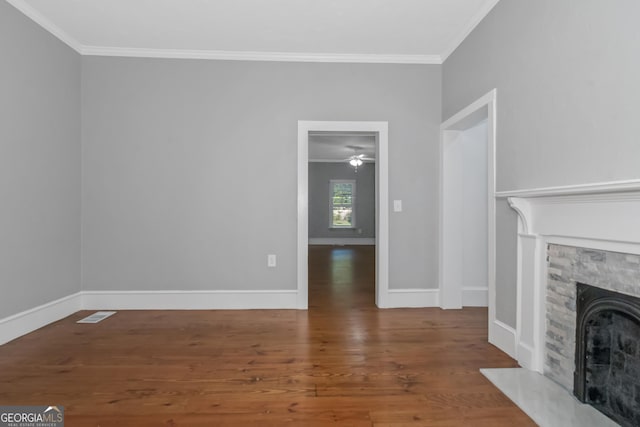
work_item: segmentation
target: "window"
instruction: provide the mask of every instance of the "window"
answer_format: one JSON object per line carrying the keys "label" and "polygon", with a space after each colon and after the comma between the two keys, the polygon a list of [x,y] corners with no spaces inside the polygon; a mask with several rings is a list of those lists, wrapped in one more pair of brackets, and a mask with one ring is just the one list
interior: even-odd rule
{"label": "window", "polygon": [[330,228],[355,228],[355,206],[356,184],[355,180],[330,180]]}

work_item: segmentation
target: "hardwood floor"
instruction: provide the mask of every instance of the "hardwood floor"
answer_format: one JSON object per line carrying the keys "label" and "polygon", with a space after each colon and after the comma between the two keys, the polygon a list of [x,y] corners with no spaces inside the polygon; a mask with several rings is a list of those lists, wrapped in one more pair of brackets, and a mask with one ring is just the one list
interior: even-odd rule
{"label": "hardwood floor", "polygon": [[64,405],[67,426],[137,426],[357,426],[526,426],[535,424],[477,371],[484,367],[514,367],[514,361],[487,343],[487,309],[475,308],[453,311],[436,309],[406,309],[378,310],[374,304],[374,247],[310,247],[310,307],[308,311],[281,310],[265,311],[123,311],[96,325],[74,323],[90,312],[80,312],[0,347],[0,405]]}

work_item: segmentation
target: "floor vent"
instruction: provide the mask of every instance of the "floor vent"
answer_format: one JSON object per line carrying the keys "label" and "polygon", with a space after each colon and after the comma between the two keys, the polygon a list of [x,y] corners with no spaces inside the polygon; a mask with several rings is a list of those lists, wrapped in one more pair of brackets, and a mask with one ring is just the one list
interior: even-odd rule
{"label": "floor vent", "polygon": [[79,323],[97,323],[111,316],[117,312],[114,311],[98,311],[85,318],[78,321],[76,322]]}

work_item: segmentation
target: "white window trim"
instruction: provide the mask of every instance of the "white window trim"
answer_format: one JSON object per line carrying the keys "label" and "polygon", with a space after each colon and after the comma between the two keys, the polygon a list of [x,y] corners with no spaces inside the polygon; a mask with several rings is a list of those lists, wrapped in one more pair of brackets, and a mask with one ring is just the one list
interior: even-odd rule
{"label": "white window trim", "polygon": [[[334,179],[329,181],[329,229],[351,229],[356,228],[356,180]],[[333,225],[333,193],[335,184],[352,184],[352,201],[351,206],[352,210],[351,217],[351,225],[345,226],[337,226]]]}

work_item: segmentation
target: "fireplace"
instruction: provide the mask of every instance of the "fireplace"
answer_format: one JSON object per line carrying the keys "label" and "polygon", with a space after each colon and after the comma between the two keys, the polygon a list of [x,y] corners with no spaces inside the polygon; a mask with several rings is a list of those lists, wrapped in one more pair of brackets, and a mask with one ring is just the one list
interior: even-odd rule
{"label": "fireplace", "polygon": [[637,223],[640,216],[640,180],[578,185],[496,193],[496,197],[505,197],[518,215],[517,243],[516,312],[515,330],[510,331],[497,321],[490,324],[489,335],[491,342],[516,358],[521,366],[544,374],[550,377],[568,390],[573,390],[575,335],[575,303],[576,283],[580,282],[629,295],[640,297],[640,228]]}
{"label": "fireplace", "polygon": [[550,244],[547,248],[548,273],[546,291],[546,325],[544,374],[575,394],[580,401],[591,405],[623,426],[640,426],[640,255],[578,247]]}
{"label": "fireplace", "polygon": [[[640,306],[637,302],[640,297],[640,185],[639,181],[602,183],[511,192],[505,194],[511,207],[518,213],[517,293],[515,347],[512,352],[522,367],[542,373],[582,400],[593,405],[622,425],[640,425],[638,410],[640,406]],[[597,290],[589,290],[582,284],[588,284]],[[505,339],[501,347],[510,350]],[[592,307],[582,308],[586,300]]]}
{"label": "fireplace", "polygon": [[623,426],[636,426],[640,424],[640,298],[634,297],[584,284],[577,283],[576,347],[575,353],[574,394],[580,401],[590,404]]}

